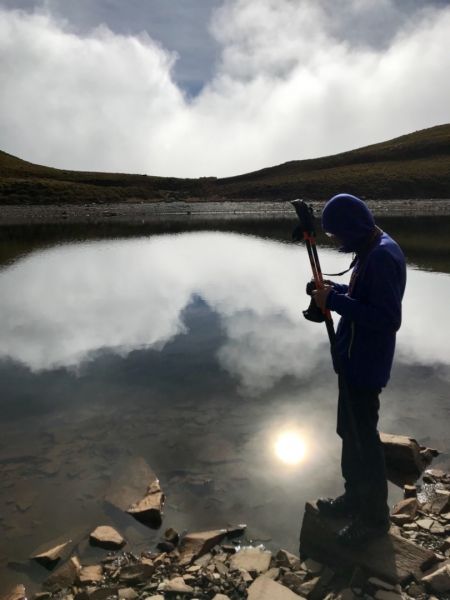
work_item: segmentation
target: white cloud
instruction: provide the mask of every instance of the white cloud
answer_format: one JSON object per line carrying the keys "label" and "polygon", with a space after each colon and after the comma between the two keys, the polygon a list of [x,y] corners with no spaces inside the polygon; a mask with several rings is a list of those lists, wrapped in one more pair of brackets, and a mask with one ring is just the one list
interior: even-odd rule
{"label": "white cloud", "polygon": [[175,56],[146,36],[122,36],[102,27],[83,35],[72,32],[69,25],[48,15],[0,10],[0,127],[3,149],[33,161],[66,168],[138,172],[176,176],[231,175],[286,161],[338,152],[450,120],[450,6],[414,12],[414,18],[400,22],[396,3],[384,0],[380,9],[385,23],[390,14],[398,25],[397,33],[383,49],[343,40],[342,29],[351,17],[376,15],[373,0],[339,0],[339,11],[326,0],[315,3],[304,0],[229,0],[214,16],[212,30],[223,51],[213,78],[197,97],[189,101],[170,75]]}

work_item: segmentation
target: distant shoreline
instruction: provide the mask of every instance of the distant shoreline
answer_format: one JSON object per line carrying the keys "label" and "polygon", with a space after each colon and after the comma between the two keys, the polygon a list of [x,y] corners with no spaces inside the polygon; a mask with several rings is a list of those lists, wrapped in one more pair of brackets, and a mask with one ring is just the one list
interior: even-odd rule
{"label": "distant shoreline", "polygon": [[[76,223],[94,223],[117,222],[136,223],[150,221],[192,219],[247,219],[296,218],[290,202],[284,201],[247,201],[158,202],[126,203],[99,203],[44,205],[3,205],[0,209],[0,225]],[[366,203],[376,216],[450,216],[450,199],[429,199],[425,200],[371,200]],[[312,201],[312,205],[316,215],[320,214],[324,202]]]}

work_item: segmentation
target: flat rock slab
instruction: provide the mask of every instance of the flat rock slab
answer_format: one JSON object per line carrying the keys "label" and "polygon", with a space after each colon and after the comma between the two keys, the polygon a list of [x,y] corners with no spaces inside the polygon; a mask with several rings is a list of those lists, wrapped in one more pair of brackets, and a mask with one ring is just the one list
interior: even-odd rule
{"label": "flat rock slab", "polygon": [[106,549],[118,549],[125,545],[125,540],[120,534],[117,530],[112,527],[108,526],[98,526],[95,530],[91,532],[89,537],[91,545],[99,546]]}
{"label": "flat rock slab", "polygon": [[378,538],[358,549],[347,548],[338,542],[336,534],[348,521],[327,518],[320,514],[315,505],[306,503],[300,538],[300,555],[309,557],[330,565],[343,566],[359,566],[368,574],[394,584],[407,582],[414,575],[421,577],[425,570],[437,562],[437,558],[433,552],[391,533]]}
{"label": "flat rock slab", "polygon": [[123,511],[127,512],[141,522],[152,527],[159,527],[161,524],[164,495],[160,487],[159,481],[155,474],[150,468],[143,457],[133,457],[123,462],[112,476],[110,486],[105,496],[105,501],[109,503]]}
{"label": "flat rock slab", "polygon": [[269,568],[272,555],[270,551],[265,550],[261,547],[244,547],[231,557],[230,564],[232,569],[240,570],[242,569],[251,573],[258,573],[258,574],[266,572]]}
{"label": "flat rock slab", "polygon": [[248,589],[248,600],[298,600],[304,598],[293,592],[286,587],[262,575],[255,580]]}

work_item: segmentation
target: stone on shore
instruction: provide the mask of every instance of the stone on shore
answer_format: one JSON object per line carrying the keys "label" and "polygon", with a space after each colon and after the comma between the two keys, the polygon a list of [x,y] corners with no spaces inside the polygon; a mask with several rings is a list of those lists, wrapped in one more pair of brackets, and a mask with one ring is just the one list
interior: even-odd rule
{"label": "stone on shore", "polygon": [[155,474],[150,468],[143,457],[135,457],[125,461],[117,470],[113,477],[105,498],[106,502],[128,513],[141,522],[152,527],[157,527],[161,526],[164,495],[161,489],[159,481]]}
{"label": "stone on shore", "polygon": [[380,431],[380,438],[383,445],[387,470],[390,481],[402,487],[406,484],[412,484],[417,480],[432,461],[433,457],[438,456],[439,452],[436,450],[420,446],[416,440],[407,436],[382,433]]}
{"label": "stone on shore", "polygon": [[303,597],[295,593],[279,583],[262,575],[252,583],[248,589],[248,600],[298,600]]}
{"label": "stone on shore", "polygon": [[89,566],[82,567],[79,573],[78,577],[78,581],[83,584],[84,583],[98,583],[102,581],[103,577],[103,569],[101,565],[93,565]]}
{"label": "stone on shore", "polygon": [[403,597],[399,592],[395,591],[390,591],[382,589],[378,589],[375,594],[375,600],[403,600]]}
{"label": "stone on shore", "polygon": [[379,589],[383,589],[387,591],[393,591],[395,590],[395,586],[391,584],[376,577],[371,577],[368,579],[368,583]]}
{"label": "stone on shore", "polygon": [[[116,587],[101,587],[89,586],[79,592],[75,596],[76,600],[109,600],[117,596],[117,591]],[[61,599],[64,600],[73,600],[74,596],[72,594],[68,594]]]}
{"label": "stone on shore", "polygon": [[175,577],[170,580],[166,580],[158,586],[158,591],[162,591],[170,593],[189,594],[194,593],[194,588],[185,583],[183,577]]}
{"label": "stone on shore", "polygon": [[424,483],[440,483],[450,485],[450,473],[446,472],[441,469],[427,469],[424,474],[423,479]]}
{"label": "stone on shore", "polygon": [[53,568],[57,563],[61,559],[65,553],[64,550],[68,551],[69,547],[71,543],[71,539],[62,543],[55,545],[54,543],[45,545],[45,546],[39,548],[32,554],[30,558],[36,561],[41,564],[47,568]]}
{"label": "stone on shore", "polygon": [[409,484],[405,484],[404,487],[404,495],[405,499],[410,498],[416,497],[417,495],[417,490],[416,485]]}
{"label": "stone on shore", "polygon": [[165,531],[164,536],[164,540],[174,545],[175,547],[178,543],[180,538],[179,534],[176,530],[172,528],[169,528]]}
{"label": "stone on shore", "polygon": [[275,558],[277,565],[281,567],[285,567],[291,569],[295,571],[300,569],[301,562],[300,558],[289,552],[281,548],[276,555]]}
{"label": "stone on shore", "polygon": [[244,524],[239,524],[231,527],[227,527],[227,537],[232,539],[236,537],[239,537],[243,535],[248,525]]}
{"label": "stone on shore", "polygon": [[[306,577],[306,573],[302,572],[293,572],[289,571],[284,574],[280,581],[284,585],[296,593],[300,593],[299,589],[300,589],[304,582]],[[268,577],[269,571],[264,574],[264,576]]]}
{"label": "stone on shore", "polygon": [[153,574],[155,570],[155,566],[151,564],[141,562],[136,564],[126,565],[120,569],[119,578],[120,581],[127,584],[142,583],[146,582]]}
{"label": "stone on shore", "polygon": [[429,589],[436,593],[444,593],[450,591],[450,563],[445,564],[434,571],[430,574],[422,578],[422,582],[426,584]]}
{"label": "stone on shore", "polygon": [[138,593],[134,590],[131,588],[122,588],[118,590],[118,596],[119,600],[134,600],[138,597]]}
{"label": "stone on shore", "polygon": [[238,570],[245,570],[251,574],[253,573],[257,574],[264,573],[269,569],[270,563],[272,556],[271,552],[261,547],[249,547],[242,547],[238,552],[231,557],[230,564],[230,568]]}
{"label": "stone on shore", "polygon": [[21,584],[13,586],[6,594],[0,596],[0,600],[27,600],[26,595],[26,590],[24,585]]}
{"label": "stone on shore", "polygon": [[189,533],[184,537],[180,545],[180,564],[185,565],[209,552],[213,547],[221,542],[227,534],[227,529],[221,529],[217,530]]}
{"label": "stone on shore", "polygon": [[76,556],[72,556],[69,560],[60,566],[45,580],[44,585],[46,589],[60,589],[74,585],[78,577],[78,575],[81,569],[81,564]]}
{"label": "stone on shore", "polygon": [[419,507],[418,500],[414,497],[413,498],[409,498],[399,501],[394,507],[391,514],[391,521],[397,525],[401,525],[412,522],[416,515]]}
{"label": "stone on shore", "polygon": [[124,538],[120,534],[117,530],[110,526],[98,526],[95,530],[91,532],[89,538],[91,545],[98,546],[107,549],[118,549],[124,546],[126,542]]}
{"label": "stone on shore", "polygon": [[424,508],[429,512],[435,515],[440,515],[446,513],[450,508],[450,491],[446,490],[442,490],[436,489],[436,495],[428,502],[426,504]]}

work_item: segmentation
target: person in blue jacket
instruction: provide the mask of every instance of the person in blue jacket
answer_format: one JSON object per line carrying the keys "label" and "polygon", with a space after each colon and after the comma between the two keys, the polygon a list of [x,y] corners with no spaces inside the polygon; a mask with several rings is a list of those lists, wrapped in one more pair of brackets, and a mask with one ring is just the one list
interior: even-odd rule
{"label": "person in blue jacket", "polygon": [[[335,238],[342,252],[356,253],[349,286],[328,281],[324,289],[312,291],[312,295],[318,307],[337,312],[341,317],[337,328],[334,367],[339,376],[340,388],[338,404],[337,433],[342,439],[341,469],[345,484],[345,492],[335,499],[320,499],[316,505],[322,513],[332,516],[352,516],[352,521],[337,534],[340,541],[349,545],[359,545],[389,529],[389,508],[387,502],[388,492],[384,454],[377,428],[380,403],[379,396],[389,379],[395,350],[396,336],[402,322],[402,303],[406,282],[406,268],[404,255],[399,245],[376,225],[372,213],[361,199],[349,194],[340,194],[327,201],[322,214],[322,227],[327,234]],[[345,378],[353,419],[349,418],[341,388]]]}

